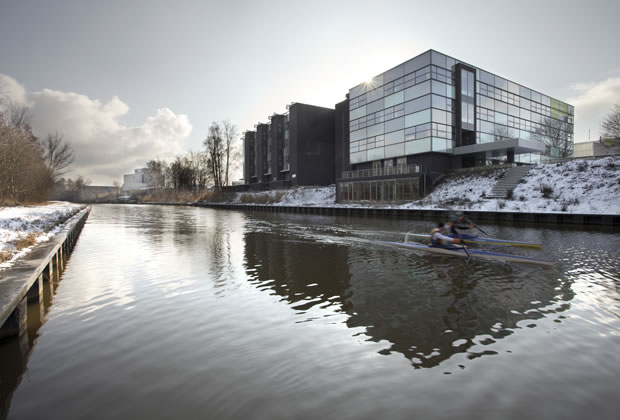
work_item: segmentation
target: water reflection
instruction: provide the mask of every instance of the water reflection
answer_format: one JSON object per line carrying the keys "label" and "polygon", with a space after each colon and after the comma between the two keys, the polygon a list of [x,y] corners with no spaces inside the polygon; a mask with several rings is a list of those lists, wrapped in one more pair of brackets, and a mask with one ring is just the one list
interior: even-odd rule
{"label": "water reflection", "polygon": [[59,278],[53,278],[43,282],[43,294],[39,299],[27,303],[26,328],[18,337],[10,337],[0,340],[0,419],[6,418],[9,412],[10,405],[13,394],[27,374],[27,365],[39,335],[39,331],[45,321],[45,317],[50,308],[59,283]]}
{"label": "water reflection", "polygon": [[[483,411],[486,418],[569,418],[604,417],[616,408],[619,324],[618,278],[620,238],[606,232],[494,226],[483,226],[493,236],[545,242],[544,250],[508,249],[514,253],[555,260],[553,269],[478,261],[469,262],[420,254],[378,245],[376,240],[400,240],[404,231],[428,232],[431,221],[252,213],[178,207],[142,206],[94,206],[48,314],[46,304],[32,307],[32,324],[26,335],[0,350],[0,387],[2,408],[15,418],[169,417],[266,418],[409,418],[413,412],[421,418],[478,418]],[[519,409],[525,406],[536,415],[527,416]]]}
{"label": "water reflection", "polygon": [[[493,354],[492,345],[497,340],[512,334],[520,322],[526,320],[534,321],[550,314],[566,311],[574,295],[569,279],[549,278],[548,273],[532,267],[515,267],[511,264],[457,261],[444,257],[435,258],[378,245],[371,240],[378,236],[398,233],[390,231],[356,229],[351,220],[340,219],[330,226],[331,220],[315,216],[302,228],[286,215],[270,216],[271,220],[265,220],[256,214],[257,219],[244,238],[247,274],[263,288],[277,293],[302,315],[312,308],[331,308],[322,315],[341,312],[348,314],[347,325],[352,328],[364,327],[368,340],[387,343],[381,354],[398,353],[409,359],[414,367],[433,367],[457,353],[467,352],[469,358]],[[473,345],[488,346],[484,351],[469,351]]]}

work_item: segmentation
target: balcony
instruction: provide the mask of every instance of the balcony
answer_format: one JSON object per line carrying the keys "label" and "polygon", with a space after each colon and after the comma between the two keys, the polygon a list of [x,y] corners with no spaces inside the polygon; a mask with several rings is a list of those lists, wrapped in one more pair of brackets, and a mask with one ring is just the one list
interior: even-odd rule
{"label": "balcony", "polygon": [[343,171],[342,175],[342,179],[351,179],[366,178],[387,176],[402,175],[425,173],[425,167],[421,165],[397,165],[397,166],[372,169],[368,169],[353,171]]}

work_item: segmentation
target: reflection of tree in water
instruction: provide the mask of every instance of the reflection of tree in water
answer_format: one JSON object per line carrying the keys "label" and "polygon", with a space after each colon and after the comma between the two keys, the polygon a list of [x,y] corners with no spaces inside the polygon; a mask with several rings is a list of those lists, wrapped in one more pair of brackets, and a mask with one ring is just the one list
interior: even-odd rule
{"label": "reflection of tree in water", "polygon": [[[325,244],[270,232],[250,232],[245,234],[245,250],[248,273],[260,285],[282,296],[296,309],[303,311],[317,305],[322,306],[328,299],[349,315],[347,325],[352,328],[364,327],[371,341],[387,341],[391,345],[381,353],[401,353],[417,367],[433,367],[457,353],[467,352],[475,344],[492,344],[496,340],[511,334],[519,321],[540,319],[548,313],[565,311],[568,305],[546,310],[539,309],[573,298],[569,283],[551,280],[548,275],[537,276],[537,269],[514,267],[507,264],[473,262],[466,264],[464,260],[430,257],[390,248]],[[476,354],[470,351],[469,358],[494,353],[489,350]]]}

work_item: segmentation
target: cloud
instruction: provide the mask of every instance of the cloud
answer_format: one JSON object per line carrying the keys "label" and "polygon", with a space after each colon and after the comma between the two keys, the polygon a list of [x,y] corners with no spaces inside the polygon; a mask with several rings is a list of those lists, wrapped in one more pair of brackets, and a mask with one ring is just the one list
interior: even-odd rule
{"label": "cloud", "polygon": [[620,103],[620,77],[612,77],[605,80],[598,82],[577,83],[570,87],[574,92],[573,96],[566,101],[575,106],[575,141],[580,141],[597,140],[600,135],[600,126],[602,121],[610,112],[614,104]]}
{"label": "cloud", "polygon": [[93,181],[93,184],[110,184],[115,180],[122,181],[122,175],[144,166],[147,161],[154,158],[171,159],[174,155],[183,153],[183,142],[191,134],[192,126],[187,115],[177,114],[167,108],[159,108],[141,124],[134,126],[122,124],[121,119],[129,113],[129,106],[116,96],[105,103],[82,94],[46,89],[36,92],[28,92],[14,79],[1,74],[0,83],[5,82],[10,94],[30,107],[34,134],[40,138],[57,131],[73,146],[75,158],[71,174],[79,174]]}
{"label": "cloud", "polygon": [[9,99],[17,105],[25,105],[27,100],[26,99],[26,91],[24,87],[16,80],[8,75],[0,74],[0,99]]}

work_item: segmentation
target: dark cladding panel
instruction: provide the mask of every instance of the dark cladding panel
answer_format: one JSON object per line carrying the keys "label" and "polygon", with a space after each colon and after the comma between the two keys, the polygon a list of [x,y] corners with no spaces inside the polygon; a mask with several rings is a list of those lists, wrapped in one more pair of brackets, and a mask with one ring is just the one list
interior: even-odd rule
{"label": "dark cladding panel", "polygon": [[284,170],[285,123],[286,121],[286,115],[273,115],[271,118],[271,125],[272,155],[272,176],[274,180],[281,180],[285,179],[285,175],[282,171]]}
{"label": "dark cladding panel", "polygon": [[334,136],[334,110],[326,108],[296,103],[289,107],[290,122],[289,126],[291,145],[291,180],[293,185],[329,185],[335,183]]}
{"label": "dark cladding panel", "polygon": [[263,182],[264,172],[267,168],[266,164],[267,160],[266,152],[267,148],[267,134],[268,128],[267,124],[258,124],[256,128],[256,152],[257,150],[256,159],[257,164],[256,167],[257,182]]}
{"label": "dark cladding panel", "polygon": [[334,136],[335,144],[334,154],[335,158],[335,178],[338,179],[342,177],[342,171],[350,171],[349,152],[349,101],[348,99],[335,105],[335,132]]}
{"label": "dark cladding panel", "polygon": [[247,131],[244,135],[244,182],[247,184],[251,183],[256,182],[256,151],[255,132],[251,131]]}

